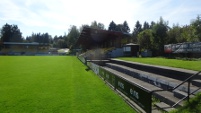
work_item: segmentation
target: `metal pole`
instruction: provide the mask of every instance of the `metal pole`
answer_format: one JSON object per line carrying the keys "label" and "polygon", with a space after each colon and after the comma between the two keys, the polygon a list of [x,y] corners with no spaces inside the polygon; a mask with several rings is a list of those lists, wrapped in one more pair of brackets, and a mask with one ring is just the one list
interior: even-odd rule
{"label": "metal pole", "polygon": [[187,99],[189,103],[190,96],[189,98],[190,94],[190,82],[191,80],[189,78],[188,83],[188,96]]}
{"label": "metal pole", "polygon": [[151,95],[150,100],[151,98],[150,103],[150,113],[152,113],[152,98],[153,92],[151,92],[150,95]]}

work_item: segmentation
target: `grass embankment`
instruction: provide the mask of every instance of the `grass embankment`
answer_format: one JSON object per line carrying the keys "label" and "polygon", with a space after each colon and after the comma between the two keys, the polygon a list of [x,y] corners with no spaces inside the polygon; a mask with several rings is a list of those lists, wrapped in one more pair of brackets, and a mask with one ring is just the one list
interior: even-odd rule
{"label": "grass embankment", "polygon": [[53,112],[58,113],[99,113],[103,112],[112,113],[118,112],[119,113],[130,113],[135,111],[124,102],[122,98],[120,97],[106,86],[102,80],[91,71],[85,71],[85,67],[76,57],[46,56],[41,57],[37,56],[14,56],[10,57],[6,56],[0,56],[0,112],[2,113],[6,112],[17,113],[27,113],[34,112],[41,113],[39,112],[49,113]]}
{"label": "grass embankment", "polygon": [[121,58],[117,58],[119,59],[129,61],[137,62],[142,63],[155,65],[166,66],[180,68],[192,70],[199,71],[201,70],[201,60],[195,61],[182,60],[174,59],[158,58],[139,58],[127,57],[123,57]]}

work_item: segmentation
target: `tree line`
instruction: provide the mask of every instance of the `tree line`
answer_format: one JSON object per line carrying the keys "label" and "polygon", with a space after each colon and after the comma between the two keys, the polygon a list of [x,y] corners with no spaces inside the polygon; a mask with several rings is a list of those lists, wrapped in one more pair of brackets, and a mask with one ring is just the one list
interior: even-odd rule
{"label": "tree line", "polygon": [[[142,25],[139,20],[138,22],[137,20],[131,35],[132,34],[131,42],[136,43],[140,45],[141,51],[146,50],[150,50],[154,52],[159,55],[163,54],[163,48],[164,44],[176,43],[189,42],[197,42],[201,41],[201,20],[199,16],[197,16],[197,18],[193,20],[190,24],[190,25],[181,26],[178,24],[174,24],[172,28],[168,26],[168,21],[165,21],[161,16],[159,20],[160,21],[155,22],[153,21],[149,23],[145,21]],[[84,27],[90,27],[95,29],[99,29],[112,31],[116,31],[126,33],[130,33],[130,29],[128,24],[126,20],[121,24],[117,24],[113,21],[110,22],[107,29],[106,29],[104,24],[96,21],[92,21],[91,25],[84,24],[79,28],[73,25],[68,29],[68,33],[60,36],[55,36],[53,37],[47,33],[32,33],[32,35],[28,36],[25,38],[22,37],[22,34],[20,30],[17,25],[10,25],[6,23],[1,29],[0,32],[1,42],[30,42],[47,43],[56,48],[70,48],[74,46],[81,32]]]}
{"label": "tree line", "polygon": [[138,20],[132,33],[132,38],[134,43],[138,43],[140,45],[141,51],[145,50],[149,50],[153,51],[155,55],[163,55],[164,47],[165,44],[171,44],[187,42],[200,42],[201,40],[201,21],[199,15],[197,18],[190,23],[190,25],[179,26],[179,24],[174,24],[172,28],[168,26],[168,21],[166,21],[161,17],[158,22],[154,22],[152,21],[150,25],[148,22],[144,22],[143,27],[142,26]]}

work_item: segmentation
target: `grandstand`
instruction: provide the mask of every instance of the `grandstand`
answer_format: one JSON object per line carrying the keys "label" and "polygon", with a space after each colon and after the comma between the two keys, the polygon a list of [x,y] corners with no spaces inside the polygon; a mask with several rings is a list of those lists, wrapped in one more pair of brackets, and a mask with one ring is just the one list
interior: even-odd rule
{"label": "grandstand", "polygon": [[[77,54],[79,59],[91,69],[99,76],[110,86],[124,98],[128,104],[143,113],[160,113],[163,111],[168,112],[176,109],[183,106],[186,99],[189,103],[190,98],[201,92],[201,71],[195,71],[169,67],[161,66],[150,65],[132,62],[114,59],[110,57],[129,56],[134,56],[127,52],[134,52],[136,56],[139,51],[139,45],[133,44],[132,43],[128,44],[131,38],[129,34],[120,32],[94,29],[86,27],[83,30],[77,42],[77,46],[81,46],[80,47],[83,53]],[[200,53],[200,43],[194,43],[192,44],[188,43],[188,47],[182,44],[172,45],[164,45],[165,49],[164,49],[166,53],[179,53],[183,52],[196,53]]]}
{"label": "grandstand", "polygon": [[5,55],[43,55],[48,54],[49,46],[49,44],[43,43],[39,43],[35,42],[31,43],[27,43],[11,42],[3,42],[2,46],[3,45],[1,52],[0,53],[0,54]]}
{"label": "grandstand", "polygon": [[[98,29],[88,28],[90,27],[84,27],[77,41],[76,46],[79,46],[83,52],[81,53],[86,52],[85,55],[83,54],[86,58],[90,58],[95,59],[113,57],[128,56],[137,55],[136,53],[139,51],[139,45],[134,44],[130,44],[130,45],[131,46],[137,46],[137,47],[133,49],[135,51],[132,51],[132,48],[134,47],[128,47],[129,45],[125,45],[131,42],[131,34],[123,32],[115,31],[110,31]],[[136,54],[131,54],[128,53],[129,51]],[[125,49],[125,48],[129,48],[130,49]]]}

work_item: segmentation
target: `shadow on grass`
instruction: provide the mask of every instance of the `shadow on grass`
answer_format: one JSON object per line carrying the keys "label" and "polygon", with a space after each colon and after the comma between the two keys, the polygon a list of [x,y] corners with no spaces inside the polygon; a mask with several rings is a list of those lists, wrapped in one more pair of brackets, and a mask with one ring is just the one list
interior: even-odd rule
{"label": "shadow on grass", "polygon": [[89,67],[84,70],[86,71],[90,71],[91,69]]}

